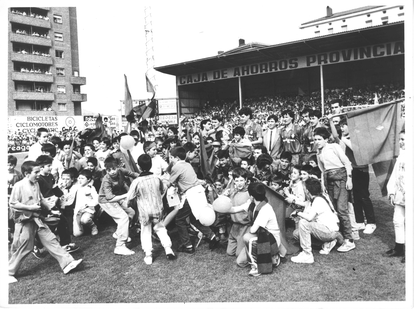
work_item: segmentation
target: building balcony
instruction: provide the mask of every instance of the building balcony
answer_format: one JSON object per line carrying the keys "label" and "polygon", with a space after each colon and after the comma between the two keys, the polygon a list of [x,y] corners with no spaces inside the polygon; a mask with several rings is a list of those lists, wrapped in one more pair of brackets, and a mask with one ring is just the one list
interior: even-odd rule
{"label": "building balcony", "polygon": [[86,83],[86,77],[72,76],[71,77],[71,81],[70,79],[71,84],[76,85],[85,85]]}
{"label": "building balcony", "polygon": [[28,54],[16,53],[11,53],[11,60],[14,61],[24,62],[33,63],[45,64],[49,65],[53,65],[53,59],[50,57],[43,56],[39,55]]}
{"label": "building balcony", "polygon": [[52,40],[49,38],[40,37],[28,35],[12,33],[10,33],[10,40],[13,42],[28,44],[38,45],[50,47],[52,46]]}
{"label": "building balcony", "polygon": [[19,111],[18,110],[14,111],[14,116],[56,116],[57,114],[57,112],[52,110],[53,111],[46,111],[40,110],[42,111],[32,110],[23,110]]}
{"label": "building balcony", "polygon": [[27,92],[17,91],[13,93],[13,99],[16,100],[30,100],[43,101],[41,100],[48,101],[54,101],[54,93],[48,92],[29,92]]}
{"label": "building balcony", "polygon": [[12,80],[21,81],[29,81],[38,82],[53,83],[54,80],[53,75],[42,74],[32,73],[12,72]]}
{"label": "building balcony", "polygon": [[87,100],[87,94],[85,94],[73,93],[71,97],[71,100],[75,102],[86,102]]}
{"label": "building balcony", "polygon": [[40,27],[50,29],[51,25],[50,20],[46,20],[38,18],[16,14],[9,12],[9,21],[11,22]]}

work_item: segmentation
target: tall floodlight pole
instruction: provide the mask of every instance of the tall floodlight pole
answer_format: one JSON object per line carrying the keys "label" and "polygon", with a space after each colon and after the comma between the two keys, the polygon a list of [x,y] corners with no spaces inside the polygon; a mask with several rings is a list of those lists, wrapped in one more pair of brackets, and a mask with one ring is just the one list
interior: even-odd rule
{"label": "tall floodlight pole", "polygon": [[146,75],[150,82],[151,82],[156,94],[158,84],[157,86],[154,65],[154,51],[153,32],[152,23],[151,6],[144,6],[144,24],[145,35],[146,43],[145,41],[146,51]]}

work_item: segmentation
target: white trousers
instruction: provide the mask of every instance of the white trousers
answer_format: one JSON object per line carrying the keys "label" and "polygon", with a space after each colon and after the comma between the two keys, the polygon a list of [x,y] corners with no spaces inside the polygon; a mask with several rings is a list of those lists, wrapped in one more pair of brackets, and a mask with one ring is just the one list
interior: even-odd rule
{"label": "white trousers", "polygon": [[397,205],[395,205],[394,212],[393,220],[395,232],[395,241],[396,243],[405,244],[405,207]]}
{"label": "white trousers", "polygon": [[141,235],[140,233],[141,245],[143,250],[147,256],[152,254],[151,253],[153,248],[152,247],[152,228],[154,231],[158,236],[163,247],[166,248],[171,248],[172,245],[171,240],[163,223],[161,222],[160,222],[155,224],[150,223],[146,225],[141,224]]}

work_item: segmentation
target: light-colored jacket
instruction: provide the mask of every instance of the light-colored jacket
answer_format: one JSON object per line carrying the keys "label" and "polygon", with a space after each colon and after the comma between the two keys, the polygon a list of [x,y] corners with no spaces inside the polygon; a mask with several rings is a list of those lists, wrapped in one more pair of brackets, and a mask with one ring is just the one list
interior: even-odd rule
{"label": "light-colored jacket", "polygon": [[387,190],[388,198],[390,195],[394,195],[394,204],[405,207],[405,151],[401,149],[399,157],[398,157],[387,185]]}

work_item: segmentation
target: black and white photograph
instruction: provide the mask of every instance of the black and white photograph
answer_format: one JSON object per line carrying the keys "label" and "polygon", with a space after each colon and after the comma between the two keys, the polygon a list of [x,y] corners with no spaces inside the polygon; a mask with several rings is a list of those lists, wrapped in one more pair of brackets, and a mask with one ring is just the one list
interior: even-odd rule
{"label": "black and white photograph", "polygon": [[413,283],[413,81],[413,28],[414,4],[412,0],[308,1],[164,1],[4,1],[0,5],[3,18],[2,32],[4,103],[2,132],[8,134],[0,153],[7,154],[7,207],[3,207],[1,247],[0,308],[57,306],[164,307],[237,308],[255,306],[287,308],[414,308]]}

